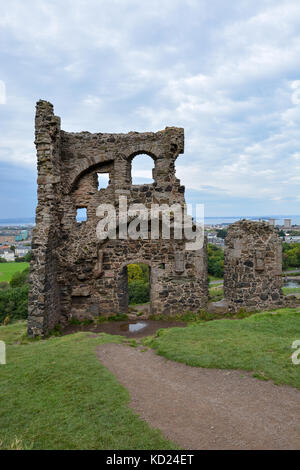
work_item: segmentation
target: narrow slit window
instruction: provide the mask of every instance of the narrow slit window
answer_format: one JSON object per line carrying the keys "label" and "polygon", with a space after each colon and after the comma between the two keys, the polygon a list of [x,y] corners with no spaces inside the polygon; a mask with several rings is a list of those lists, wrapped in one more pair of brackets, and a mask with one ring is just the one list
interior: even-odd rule
{"label": "narrow slit window", "polygon": [[76,215],[76,222],[80,223],[86,221],[87,221],[87,208],[77,208]]}
{"label": "narrow slit window", "polygon": [[98,181],[98,190],[107,188],[109,184],[109,173],[97,173]]}

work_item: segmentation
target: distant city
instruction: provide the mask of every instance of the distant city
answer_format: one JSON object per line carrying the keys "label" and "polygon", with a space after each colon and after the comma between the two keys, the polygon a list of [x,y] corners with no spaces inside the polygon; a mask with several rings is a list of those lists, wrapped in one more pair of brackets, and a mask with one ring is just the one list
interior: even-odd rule
{"label": "distant city", "polygon": [[[224,249],[226,230],[230,224],[242,219],[248,219],[258,221],[266,221],[278,229],[280,235],[285,242],[290,243],[300,243],[300,216],[291,215],[293,216],[240,217],[205,217],[205,232],[209,243]],[[25,260],[25,258],[31,250],[32,232],[34,224],[34,218],[15,218],[13,219],[0,219],[0,258],[4,258],[8,262]]]}
{"label": "distant city", "polygon": [[29,260],[28,256],[30,256],[32,236],[32,226],[20,225],[22,226],[11,226],[5,225],[0,230],[0,258],[5,260],[6,262],[23,261],[27,261]]}
{"label": "distant city", "polygon": [[[205,217],[205,225],[217,225],[215,226],[223,225],[225,226],[235,222],[242,219],[247,219],[256,221],[265,220],[274,220],[274,225],[279,226],[284,226],[284,219],[291,219],[291,225],[300,225],[300,215],[266,215],[264,216],[225,216]],[[0,219],[0,226],[17,226],[15,227],[24,226],[33,226],[35,222],[35,217],[29,217],[27,218],[8,218]]]}
{"label": "distant city", "polygon": [[274,225],[283,226],[285,219],[291,219],[291,225],[300,225],[300,215],[267,215],[265,216],[242,216],[236,217],[238,216],[226,217],[205,217],[205,224],[212,225],[228,225],[242,219],[247,219],[256,221],[267,220],[265,221],[271,220],[275,221]]}
{"label": "distant city", "polygon": [[255,221],[265,221],[277,228],[282,239],[287,243],[300,243],[300,216],[269,216],[265,217],[205,217],[205,230],[207,237],[208,243],[224,248],[225,242],[226,230],[229,225],[241,219],[249,219]]}

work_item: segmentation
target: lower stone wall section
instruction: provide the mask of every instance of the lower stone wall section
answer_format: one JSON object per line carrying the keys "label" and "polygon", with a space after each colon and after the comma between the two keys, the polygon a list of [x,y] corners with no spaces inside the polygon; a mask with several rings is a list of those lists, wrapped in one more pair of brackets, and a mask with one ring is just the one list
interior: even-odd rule
{"label": "lower stone wall section", "polygon": [[282,292],[282,242],[275,228],[270,225],[266,222],[257,222],[246,220],[242,220],[229,226],[225,244],[224,275],[224,295],[227,302],[229,311],[235,312],[243,308],[250,311],[272,308],[274,306],[280,306],[284,305],[284,300]]}

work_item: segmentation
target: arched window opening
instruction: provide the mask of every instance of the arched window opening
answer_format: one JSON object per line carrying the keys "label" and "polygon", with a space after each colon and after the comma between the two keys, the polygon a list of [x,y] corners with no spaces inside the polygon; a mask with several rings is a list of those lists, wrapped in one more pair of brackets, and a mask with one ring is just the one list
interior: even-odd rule
{"label": "arched window opening", "polygon": [[154,182],[153,177],[154,161],[149,155],[145,154],[140,154],[133,158],[131,164],[132,185],[151,184]]}
{"label": "arched window opening", "polygon": [[83,208],[77,208],[76,213],[76,221],[77,223],[81,223],[87,221],[87,208],[85,207]]}
{"label": "arched window opening", "polygon": [[98,190],[102,189],[106,189],[107,188],[109,184],[109,180],[110,178],[109,173],[97,173],[98,189]]}

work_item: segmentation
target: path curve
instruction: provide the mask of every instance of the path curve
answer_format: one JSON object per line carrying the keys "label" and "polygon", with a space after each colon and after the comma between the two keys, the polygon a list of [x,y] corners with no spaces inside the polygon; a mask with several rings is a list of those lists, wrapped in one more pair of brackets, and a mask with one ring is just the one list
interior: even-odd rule
{"label": "path curve", "polygon": [[97,357],[117,378],[120,383],[129,391],[131,398],[130,407],[154,428],[159,428],[165,437],[185,449],[300,449],[300,391],[289,386],[276,386],[271,381],[265,382],[255,379],[245,372],[239,371],[197,368],[171,361],[157,355],[151,350],[143,352],[139,349],[119,344],[104,344],[96,348]]}

